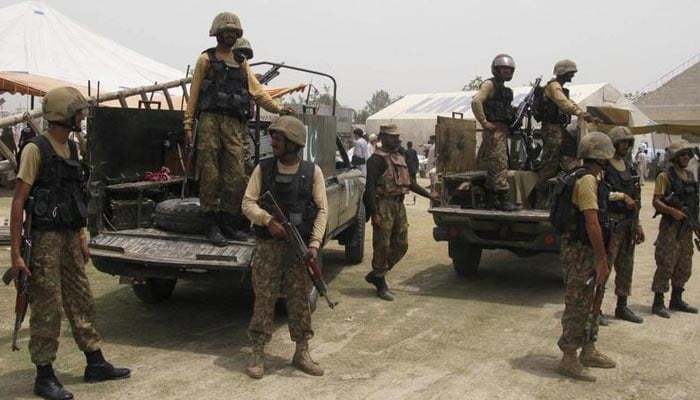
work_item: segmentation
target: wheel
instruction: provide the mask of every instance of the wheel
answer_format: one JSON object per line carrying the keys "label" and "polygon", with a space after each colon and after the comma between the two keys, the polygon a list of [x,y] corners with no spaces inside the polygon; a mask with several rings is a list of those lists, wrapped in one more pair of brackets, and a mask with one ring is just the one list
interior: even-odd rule
{"label": "wheel", "polygon": [[157,204],[155,209],[154,218],[156,226],[166,230],[181,233],[199,233],[204,232],[208,225],[206,218],[200,207],[199,198],[191,198],[179,199],[174,199],[166,200]]}
{"label": "wheel", "polygon": [[355,224],[347,229],[352,229],[352,233],[351,238],[345,246],[345,257],[348,262],[352,264],[358,264],[363,261],[365,241],[366,213],[364,203],[361,202],[358,211]]}
{"label": "wheel", "polygon": [[474,245],[466,244],[462,244],[461,248],[452,256],[453,266],[457,274],[462,277],[467,277],[476,273],[479,265],[482,252],[482,248]]}
{"label": "wheel", "polygon": [[132,287],[134,294],[143,302],[149,304],[155,304],[164,301],[170,297],[174,290],[176,283],[176,279],[147,278],[143,284],[133,284]]}

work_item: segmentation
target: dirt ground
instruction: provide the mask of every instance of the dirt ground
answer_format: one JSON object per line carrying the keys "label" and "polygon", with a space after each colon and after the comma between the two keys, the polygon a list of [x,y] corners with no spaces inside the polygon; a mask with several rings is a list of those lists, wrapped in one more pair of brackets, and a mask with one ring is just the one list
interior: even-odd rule
{"label": "dirt ground", "polygon": [[[371,233],[366,236],[367,252],[363,264],[346,267],[341,246],[332,243],[325,252],[324,261],[332,297],[341,304],[332,311],[321,303],[313,318],[316,335],[311,342],[311,355],[327,369],[325,377],[310,378],[289,365],[293,350],[283,314],[277,317],[277,328],[266,352],[267,375],[260,381],[250,380],[243,371],[251,348],[247,346],[246,327],[251,315],[251,297],[234,293],[225,284],[215,287],[179,283],[171,300],[159,305],[143,305],[126,286],[119,286],[116,279],[87,266],[98,309],[97,327],[104,337],[103,351],[114,364],[133,368],[131,380],[88,385],[81,381],[85,360],[73,342],[66,322],[55,367],[61,380],[80,399],[222,399],[226,398],[379,399],[700,399],[700,316],[675,313],[669,321],[650,315],[651,295],[649,289],[655,266],[652,243],[657,233],[658,220],[652,220],[650,201],[653,183],[644,186],[643,226],[649,240],[638,248],[631,308],[646,319],[641,326],[612,319],[610,326],[601,328],[599,347],[615,359],[619,366],[611,370],[595,370],[598,383],[579,383],[554,373],[561,354],[556,344],[559,334],[563,291],[557,257],[549,255],[521,259],[505,251],[484,251],[479,276],[468,280],[457,278],[447,254],[447,244],[432,240],[433,223],[424,198],[407,207],[410,226],[408,254],[388,277],[397,301],[390,303],[380,301],[363,278],[371,266]],[[21,330],[21,352],[10,352],[13,315],[14,288],[0,287],[0,398],[31,398],[34,369],[28,354],[28,321]],[[700,278],[693,277],[685,296],[691,304],[700,305]],[[613,313],[615,297],[611,294],[605,297],[604,310]],[[9,193],[0,199],[0,214],[8,213]],[[2,249],[3,265],[9,265],[9,249]]]}

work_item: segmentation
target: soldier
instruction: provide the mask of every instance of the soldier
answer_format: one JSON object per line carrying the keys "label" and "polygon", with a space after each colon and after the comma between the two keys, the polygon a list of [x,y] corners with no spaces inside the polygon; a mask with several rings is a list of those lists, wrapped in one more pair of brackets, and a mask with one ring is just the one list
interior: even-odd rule
{"label": "soldier", "polygon": [[[682,298],[684,287],[691,275],[693,248],[693,230],[698,225],[698,185],[691,172],[685,169],[693,155],[693,148],[687,141],[681,140],[671,144],[669,148],[669,167],[657,175],[652,206],[662,215],[655,247],[655,257],[657,266],[651,289],[655,294],[652,309],[653,313],[664,318],[670,318],[670,310],[692,313],[698,313],[698,309],[684,302]],[[667,309],[664,304],[664,295],[669,289],[669,279],[672,287],[671,300]]]}
{"label": "soldier", "polygon": [[202,52],[196,63],[190,90],[190,97],[184,119],[185,140],[191,145],[194,118],[198,118],[197,133],[197,160],[200,170],[200,203],[209,220],[207,235],[213,245],[224,246],[228,243],[225,236],[235,240],[246,240],[247,234],[234,228],[234,214],[238,214],[245,185],[243,146],[243,138],[247,133],[247,122],[251,116],[251,100],[270,112],[277,113],[288,112],[273,100],[258,81],[245,59],[237,61],[232,49],[243,33],[239,19],[234,13],[224,12],[214,18],[209,34],[217,39],[217,46]]}
{"label": "soldier", "polygon": [[487,178],[486,182],[487,190],[487,208],[511,212],[519,209],[509,200],[507,175],[508,171],[508,161],[507,144],[509,129],[515,118],[515,111],[512,106],[513,91],[503,84],[512,79],[515,68],[515,64],[513,58],[506,54],[499,54],[492,60],[491,67],[493,77],[483,82],[478,92],[473,96],[471,105],[475,118],[483,126],[482,145],[485,149],[481,152],[486,162]]}
{"label": "soldier", "polygon": [[[77,145],[67,138],[71,132],[80,130],[80,123],[84,118],[84,109],[89,103],[76,88],[62,87],[47,91],[42,104],[43,118],[50,124],[47,132],[30,140],[23,149],[11,211],[11,254],[13,275],[17,280],[21,270],[28,275],[31,287],[30,304],[31,309],[29,350],[37,371],[33,393],[47,399],[72,399],[73,395],[63,387],[55,375],[52,364],[56,358],[61,325],[62,307],[68,318],[75,341],[88,360],[83,376],[86,383],[130,377],[130,369],[116,368],[105,360],[100,349],[102,340],[93,325],[95,317],[94,301],[85,271],[90,256],[85,231],[87,208],[87,177],[79,160]],[[23,214],[28,196],[34,197],[34,209],[26,211],[32,215],[32,236],[33,248],[31,260],[23,260],[20,248]]]}
{"label": "soldier", "polygon": [[[558,344],[564,354],[558,368],[560,374],[584,381],[594,381],[597,379],[584,367],[615,368],[615,362],[597,350],[594,345],[598,332],[597,322],[591,318],[594,295],[594,286],[587,283],[591,277],[595,277],[596,284],[604,284],[608,275],[608,261],[605,249],[605,240],[607,223],[606,208],[609,195],[606,185],[599,184],[598,177],[615,153],[611,140],[603,132],[591,132],[581,140],[578,156],[583,160],[583,167],[573,173],[576,178],[571,199],[571,216],[568,229],[562,236],[561,261],[566,276],[565,309],[562,318],[563,331]],[[581,354],[577,358],[577,350],[581,348]],[[586,334],[587,326],[590,331],[590,335]]]}
{"label": "soldier", "polygon": [[300,120],[291,116],[282,116],[269,127],[274,158],[262,160],[252,174],[245,193],[242,206],[243,212],[253,223],[257,241],[255,254],[252,263],[252,281],[255,294],[254,312],[248,330],[252,348],[252,357],[246,371],[251,378],[260,379],[264,374],[264,346],[271,340],[275,305],[280,293],[281,283],[286,289],[290,336],[297,346],[292,362],[295,367],[310,375],[319,376],[324,375],[324,370],[310,358],[307,341],[315,335],[311,328],[311,316],[309,303],[310,283],[305,267],[299,261],[289,257],[291,250],[287,241],[284,227],[256,203],[261,195],[268,191],[275,194],[276,200],[290,222],[295,223],[300,233],[308,245],[312,255],[316,260],[323,241],[327,218],[327,202],[324,178],[321,169],[312,162],[300,160],[299,153],[306,143],[306,128]]}
{"label": "soldier", "polygon": [[536,208],[547,208],[547,181],[558,174],[561,169],[568,171],[576,164],[577,139],[565,129],[571,121],[571,116],[574,115],[588,122],[594,122],[599,120],[583,110],[574,102],[569,99],[569,90],[562,87],[566,83],[571,82],[577,70],[576,64],[570,60],[561,60],[555,64],[553,73],[556,77],[549,81],[544,88],[543,95],[542,125],[541,129],[543,140],[543,150],[540,167],[537,171],[538,176]]}
{"label": "soldier", "polygon": [[430,193],[410,179],[407,165],[403,156],[399,153],[400,141],[396,125],[381,125],[379,136],[382,146],[376,149],[374,153],[367,162],[367,182],[364,200],[367,214],[371,219],[373,227],[373,249],[372,270],[366,275],[365,280],[376,287],[377,297],[390,302],[394,299],[388,288],[385,277],[388,271],[401,260],[408,248],[407,236],[408,226],[405,208],[403,201],[406,194],[411,191],[434,201],[439,201],[438,193]]}
{"label": "soldier", "polygon": [[253,59],[254,53],[251,45],[249,41],[245,38],[240,37],[236,42],[234,46],[232,52],[233,50],[235,60],[239,63]]}
{"label": "soldier", "polygon": [[[635,175],[632,166],[626,161],[628,152],[632,147],[634,140],[632,133],[627,127],[618,126],[610,130],[608,134],[615,148],[615,155],[610,161],[605,171],[604,181],[610,186],[611,191],[608,206],[608,217],[617,225],[608,248],[609,252],[609,261],[614,267],[616,275],[615,280],[615,293],[617,297],[617,304],[614,317],[636,323],[642,323],[643,319],[632,312],[627,306],[627,299],[631,292],[635,244],[644,242],[645,236],[638,217],[638,207],[641,203],[641,195],[638,181],[639,177]],[[603,318],[600,325],[607,325],[607,321]]]}

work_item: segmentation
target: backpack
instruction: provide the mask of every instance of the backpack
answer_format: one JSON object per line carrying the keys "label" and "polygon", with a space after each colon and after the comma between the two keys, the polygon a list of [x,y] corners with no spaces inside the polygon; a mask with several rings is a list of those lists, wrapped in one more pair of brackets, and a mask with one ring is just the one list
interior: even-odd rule
{"label": "backpack", "polygon": [[585,175],[591,174],[591,170],[582,167],[571,173],[557,178],[557,185],[551,202],[549,219],[552,224],[560,233],[564,233],[570,231],[572,222],[575,217],[575,207],[573,206],[572,199],[573,192],[576,181]]}
{"label": "backpack", "polygon": [[531,107],[531,112],[533,117],[537,122],[541,122],[544,118],[544,87],[539,85],[534,87],[534,92],[533,101]]}

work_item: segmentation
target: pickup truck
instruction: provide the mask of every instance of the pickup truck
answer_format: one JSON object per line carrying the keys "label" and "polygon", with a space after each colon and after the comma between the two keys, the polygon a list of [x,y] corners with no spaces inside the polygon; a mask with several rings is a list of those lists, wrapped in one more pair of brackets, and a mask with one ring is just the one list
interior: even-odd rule
{"label": "pickup truck", "polygon": [[[190,179],[185,188],[188,196],[183,196],[185,154],[182,142],[183,111],[166,109],[115,108],[92,106],[90,112],[87,135],[89,164],[93,167],[89,185],[91,196],[88,208],[88,227],[91,238],[89,244],[93,263],[99,271],[120,277],[120,282],[131,284],[135,295],[144,302],[153,303],[165,300],[173,293],[177,280],[227,282],[238,288],[250,289],[250,265],[255,249],[255,240],[231,241],[225,248],[210,245],[203,234],[204,220],[196,195],[197,185]],[[361,263],[364,251],[365,215],[362,199],[365,184],[360,171],[353,167],[336,133],[336,118],[332,115],[298,114],[308,129],[307,144],[303,151],[303,158],[314,162],[321,167],[325,178],[329,208],[325,242],[336,239],[345,246],[346,259],[351,263]],[[246,159],[255,164],[261,160],[272,156],[270,138],[266,131],[269,121],[261,121],[259,107],[256,118],[249,123],[250,136],[246,149]],[[256,63],[279,69],[288,68],[312,73],[316,72],[275,63]],[[153,172],[165,171],[163,167],[169,170],[168,179],[152,180]],[[313,308],[318,296],[314,289],[310,294]],[[247,220],[240,216],[241,226],[246,228]],[[327,74],[316,73],[332,79],[335,88],[335,80]]]}

